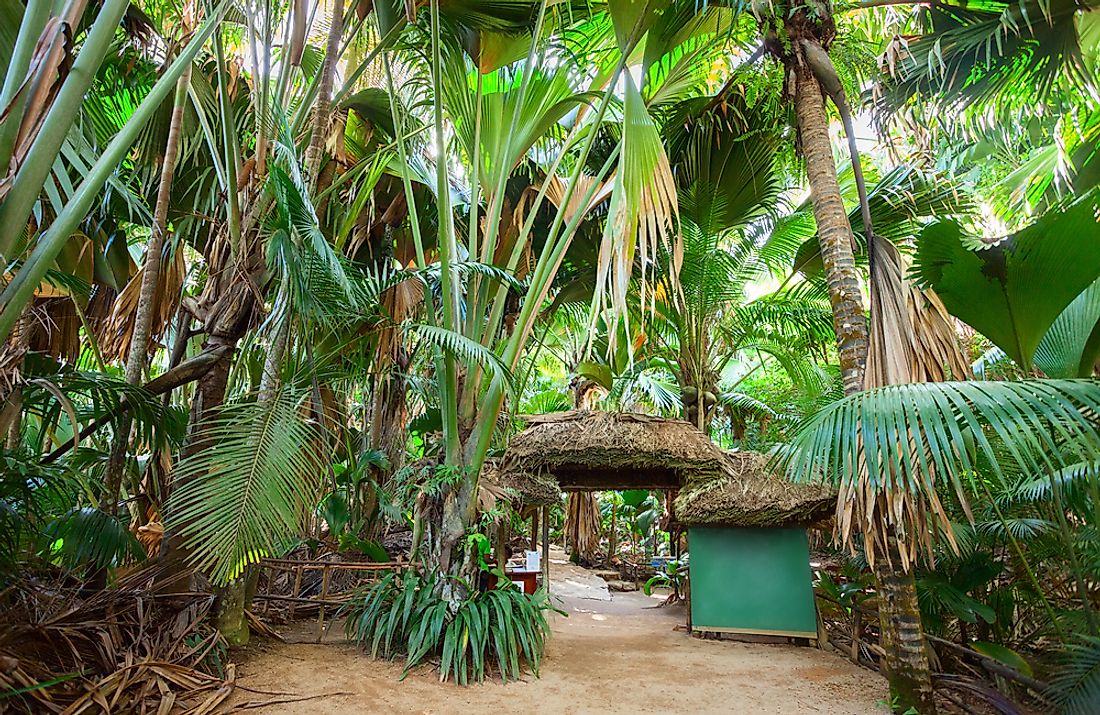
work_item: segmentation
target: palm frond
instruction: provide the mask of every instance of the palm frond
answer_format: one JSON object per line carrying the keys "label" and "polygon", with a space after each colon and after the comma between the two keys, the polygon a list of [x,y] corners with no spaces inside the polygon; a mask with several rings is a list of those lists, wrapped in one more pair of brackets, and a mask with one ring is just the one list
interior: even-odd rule
{"label": "palm frond", "polygon": [[1100,705],[1100,638],[1089,636],[1080,636],[1079,641],[1067,644],[1062,651],[1060,666],[1050,683],[1049,694],[1067,715],[1083,715],[1096,712]]}
{"label": "palm frond", "polygon": [[514,392],[514,376],[498,355],[478,342],[460,333],[436,326],[424,324],[413,324],[407,329],[422,339],[450,353],[469,367],[477,365],[485,370],[509,392]]}
{"label": "palm frond", "polygon": [[146,555],[140,543],[116,517],[98,509],[86,507],[74,508],[48,525],[44,533],[49,540],[46,549],[50,557],[72,567],[86,564],[96,569],[101,569],[143,559]]}
{"label": "palm frond", "polygon": [[[789,477],[797,481],[824,479],[839,485],[838,528],[843,541],[851,545],[854,531],[861,531],[869,554],[873,543],[882,547],[893,534],[911,540],[902,557],[915,558],[921,546],[931,552],[933,535],[930,523],[946,530],[949,520],[938,491],[940,481],[950,485],[969,514],[963,482],[980,467],[979,458],[1003,481],[1005,470],[1039,474],[1079,462],[1095,463],[1100,456],[1100,382],[1089,380],[1032,380],[1012,382],[954,382],[893,385],[858,393],[829,406],[810,419],[778,460]],[[943,532],[950,543],[950,531]]]}
{"label": "palm frond", "polygon": [[180,532],[194,566],[208,570],[215,581],[225,583],[239,575],[242,569],[264,557],[276,554],[300,531],[304,515],[320,495],[318,481],[326,462],[316,428],[301,417],[296,398],[282,391],[261,404],[246,402],[228,405],[196,438],[204,448],[179,463],[172,477],[176,485],[166,508],[167,524]]}

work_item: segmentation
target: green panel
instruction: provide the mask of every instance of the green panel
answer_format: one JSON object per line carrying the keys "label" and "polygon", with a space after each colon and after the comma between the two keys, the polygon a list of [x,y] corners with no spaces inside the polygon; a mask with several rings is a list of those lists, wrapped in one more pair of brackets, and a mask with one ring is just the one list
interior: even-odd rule
{"label": "green panel", "polygon": [[692,627],[697,630],[816,636],[816,618],[806,530],[799,528],[691,528],[689,532],[691,612]]}

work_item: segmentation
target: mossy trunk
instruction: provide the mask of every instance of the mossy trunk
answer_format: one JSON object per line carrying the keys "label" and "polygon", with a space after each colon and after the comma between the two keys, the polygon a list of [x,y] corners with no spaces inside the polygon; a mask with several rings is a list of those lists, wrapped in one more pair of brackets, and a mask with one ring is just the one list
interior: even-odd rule
{"label": "mossy trunk", "polygon": [[881,644],[885,652],[884,664],[890,687],[892,708],[897,712],[904,713],[913,710],[922,715],[934,714],[936,710],[928,655],[922,627],[913,574],[902,569],[896,558],[892,564],[880,558],[875,568],[878,584],[878,597],[881,632]]}
{"label": "mossy trunk", "polygon": [[246,611],[250,597],[248,585],[248,578],[242,576],[217,589],[216,627],[231,648],[247,645],[250,637],[250,632],[246,615]]}

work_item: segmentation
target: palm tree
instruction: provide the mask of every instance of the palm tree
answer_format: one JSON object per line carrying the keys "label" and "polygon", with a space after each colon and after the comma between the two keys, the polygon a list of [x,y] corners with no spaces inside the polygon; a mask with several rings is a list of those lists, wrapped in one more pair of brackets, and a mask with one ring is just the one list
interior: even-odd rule
{"label": "palm tree", "polygon": [[800,149],[805,165],[834,319],[841,373],[845,391],[850,394],[862,388],[867,346],[867,326],[853,248],[855,240],[841,194],[829,136],[829,122],[825,106],[826,88],[820,83],[813,63],[824,57],[836,33],[832,5],[826,1],[816,1],[803,6],[791,7],[784,3],[770,4],[759,11],[764,35],[764,45],[782,64],[789,80],[787,90],[794,104]]}

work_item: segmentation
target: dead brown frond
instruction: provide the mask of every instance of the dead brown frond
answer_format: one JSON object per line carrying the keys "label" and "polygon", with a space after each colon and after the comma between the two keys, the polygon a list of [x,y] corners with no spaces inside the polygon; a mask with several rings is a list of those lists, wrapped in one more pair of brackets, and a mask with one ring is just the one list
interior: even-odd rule
{"label": "dead brown frond", "polygon": [[232,664],[223,663],[224,641],[206,621],[214,596],[201,592],[158,594],[151,587],[160,569],[149,567],[123,578],[117,586],[94,590],[59,576],[26,578],[13,584],[0,596],[5,616],[0,629],[0,688],[5,694],[2,705],[14,712],[75,714],[82,713],[211,713],[233,692],[235,676]]}
{"label": "dead brown frond", "polygon": [[[103,328],[100,347],[104,358],[110,360],[125,360],[129,352],[145,268],[143,264],[130,279],[114,301],[111,314]],[[145,346],[147,350],[152,350],[171,322],[178,309],[186,273],[186,264],[183,250],[178,246],[171,259],[163,265],[158,288],[155,295],[150,333],[150,345]]]}
{"label": "dead brown frond", "polygon": [[[921,290],[907,280],[905,259],[891,243],[876,237],[874,261],[872,267],[871,320],[864,388],[869,389],[890,385],[967,379],[969,367],[963,354],[954,322],[935,293]],[[867,468],[861,448],[858,468],[862,478],[841,483],[837,504],[837,528],[840,541],[851,546],[854,533],[862,534],[865,552],[873,567],[876,554],[897,555],[907,571],[921,552],[931,556],[934,539],[933,529],[938,529],[951,547],[957,549],[950,519],[935,489],[913,490],[905,479],[893,478],[870,480],[864,477]],[[907,444],[878,444],[878,450],[893,450],[914,460],[926,460],[932,467],[929,474],[935,475],[933,455],[918,453],[914,439],[910,438]],[[964,510],[970,511],[960,493]]]}

